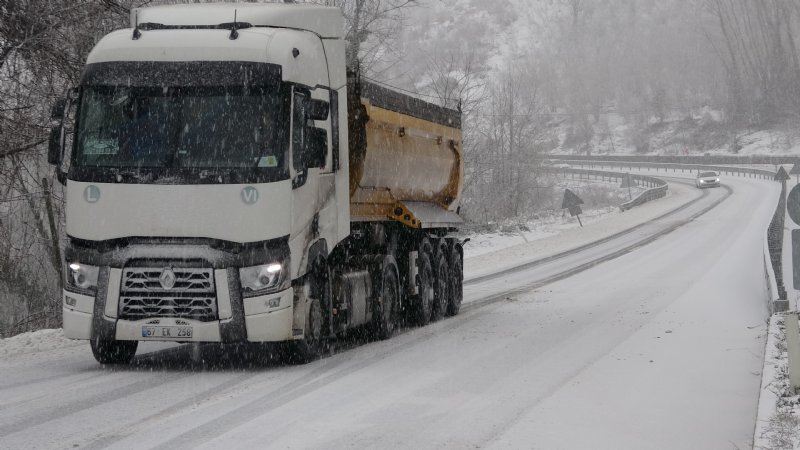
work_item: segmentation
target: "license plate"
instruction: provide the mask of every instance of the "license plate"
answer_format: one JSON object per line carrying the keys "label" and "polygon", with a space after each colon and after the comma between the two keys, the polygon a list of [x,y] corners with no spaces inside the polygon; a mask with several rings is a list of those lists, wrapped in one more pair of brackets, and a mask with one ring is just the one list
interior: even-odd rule
{"label": "license plate", "polygon": [[142,326],[142,338],[165,339],[180,339],[191,338],[193,334],[193,328],[185,326]]}

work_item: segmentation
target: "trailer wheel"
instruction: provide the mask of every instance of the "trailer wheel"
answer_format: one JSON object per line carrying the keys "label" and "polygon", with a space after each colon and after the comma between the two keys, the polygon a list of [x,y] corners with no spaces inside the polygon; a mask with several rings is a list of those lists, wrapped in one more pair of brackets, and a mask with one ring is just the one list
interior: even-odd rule
{"label": "trailer wheel", "polygon": [[398,315],[400,300],[399,280],[395,266],[390,256],[382,265],[381,282],[379,296],[376,303],[374,318],[375,333],[378,338],[383,340],[391,338],[394,333],[398,319]]}
{"label": "trailer wheel", "polygon": [[418,269],[417,280],[418,294],[415,303],[415,320],[418,325],[426,325],[430,322],[434,301],[434,280],[433,271],[429,255],[425,253],[420,252],[417,259]]}
{"label": "trailer wheel", "polygon": [[463,298],[463,263],[461,253],[457,246],[452,249],[450,261],[449,294],[449,302],[447,308],[447,315],[451,316],[458,315]]}
{"label": "trailer wheel", "polygon": [[432,315],[432,320],[436,321],[442,319],[447,311],[449,303],[449,280],[450,276],[449,265],[449,261],[443,247],[436,251],[434,258],[434,272],[435,276],[434,287],[434,299]]}
{"label": "trailer wheel", "polygon": [[136,352],[138,345],[138,341],[130,341],[104,340],[98,337],[94,337],[90,342],[91,349],[95,359],[102,364],[126,364],[130,363]]}

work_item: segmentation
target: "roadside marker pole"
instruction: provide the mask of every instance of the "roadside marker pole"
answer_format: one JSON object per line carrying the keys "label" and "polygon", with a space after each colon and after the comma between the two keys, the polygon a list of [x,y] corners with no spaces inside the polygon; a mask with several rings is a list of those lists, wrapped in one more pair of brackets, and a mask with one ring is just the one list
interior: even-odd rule
{"label": "roadside marker pole", "polygon": [[785,325],[785,330],[789,367],[789,376],[791,388],[795,393],[800,387],[800,326],[798,323],[798,314],[796,312],[784,315]]}

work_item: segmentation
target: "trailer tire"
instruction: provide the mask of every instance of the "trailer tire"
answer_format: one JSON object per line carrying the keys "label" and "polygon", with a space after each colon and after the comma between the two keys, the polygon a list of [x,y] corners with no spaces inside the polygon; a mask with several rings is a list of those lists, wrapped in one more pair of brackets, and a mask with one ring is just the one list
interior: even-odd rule
{"label": "trailer tire", "polygon": [[450,293],[449,284],[450,273],[449,268],[449,259],[444,247],[440,247],[436,252],[433,260],[434,280],[434,299],[432,311],[432,321],[441,320],[445,315],[448,309]]}
{"label": "trailer tire", "polygon": [[94,358],[101,364],[129,364],[135,355],[138,345],[138,341],[103,340],[98,336],[91,339],[90,344]]}
{"label": "trailer tire", "polygon": [[463,297],[463,262],[460,249],[458,246],[454,246],[451,253],[450,262],[449,293],[449,301],[447,309],[447,316],[454,316],[459,313]]}
{"label": "trailer tire", "polygon": [[418,294],[416,297],[414,307],[415,322],[419,325],[424,326],[430,322],[434,300],[434,281],[433,270],[429,255],[420,251],[417,261],[418,268],[417,281]]}
{"label": "trailer tire", "polygon": [[392,257],[386,257],[381,268],[380,290],[375,305],[375,313],[373,313],[375,334],[379,339],[384,340],[391,338],[395,331],[397,325],[400,305],[400,290],[399,279],[395,264]]}

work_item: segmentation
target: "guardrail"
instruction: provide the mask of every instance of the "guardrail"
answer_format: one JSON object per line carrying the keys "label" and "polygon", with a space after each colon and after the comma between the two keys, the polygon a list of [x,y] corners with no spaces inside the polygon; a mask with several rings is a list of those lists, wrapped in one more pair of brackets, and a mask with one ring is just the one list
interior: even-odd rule
{"label": "guardrail", "polygon": [[744,167],[724,166],[701,164],[689,164],[662,162],[645,162],[614,160],[604,161],[600,160],[566,159],[554,157],[549,161],[584,167],[588,166],[593,169],[595,167],[626,167],[630,170],[636,169],[654,169],[658,172],[662,170],[666,173],[672,170],[675,174],[679,171],[683,172],[712,171],[718,172],[721,174],[745,176],[750,178],[771,179],[775,177],[775,172],[769,170]]}
{"label": "guardrail", "polygon": [[655,177],[644,175],[596,170],[582,169],[567,167],[544,167],[545,171],[566,176],[570,174],[579,179],[592,179],[611,182],[613,180],[620,183],[625,179],[629,177],[630,181],[634,182],[638,185],[647,187],[649,188],[629,201],[620,205],[620,210],[625,211],[650,201],[666,196],[668,188],[667,182]]}
{"label": "guardrail", "polygon": [[789,305],[786,291],[784,283],[782,257],[783,259],[784,228],[786,205],[786,185],[784,182],[776,208],[771,221],[767,228],[764,241],[764,257],[765,275],[767,279],[767,284],[769,296],[769,308],[772,313],[784,311],[788,310]]}
{"label": "guardrail", "polygon": [[[572,165],[596,167],[627,167],[630,171],[634,168],[662,170],[666,173],[670,170],[674,172],[714,171],[724,174],[771,180],[775,178],[775,172],[763,169],[715,165],[699,162],[701,158],[659,157],[649,156],[595,157],[562,157],[553,155],[550,161]],[[764,235],[763,262],[769,297],[769,308],[773,313],[788,310],[787,292],[784,284],[783,267],[784,224],[786,207],[786,186],[784,182],[780,197],[771,221]],[[800,163],[800,159],[793,157],[708,157],[703,159],[720,164],[789,164]],[[675,162],[692,160],[697,163]]]}
{"label": "guardrail", "polygon": [[796,156],[786,155],[756,155],[744,156],[722,155],[696,156],[666,156],[642,155],[549,155],[550,159],[568,160],[597,161],[623,161],[661,163],[690,164],[699,165],[747,165],[766,164],[770,165],[793,164],[800,163],[800,159]]}
{"label": "guardrail", "polygon": [[630,201],[620,205],[620,210],[625,211],[645,203],[656,199],[665,197],[668,189],[668,186],[665,182],[664,186],[661,186],[649,189],[641,193]]}

